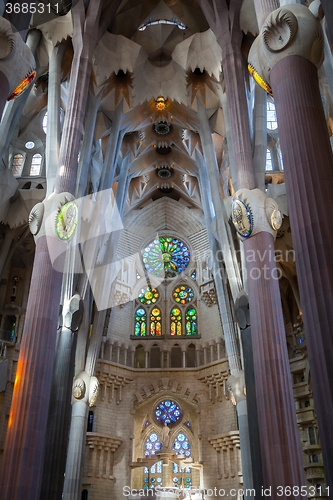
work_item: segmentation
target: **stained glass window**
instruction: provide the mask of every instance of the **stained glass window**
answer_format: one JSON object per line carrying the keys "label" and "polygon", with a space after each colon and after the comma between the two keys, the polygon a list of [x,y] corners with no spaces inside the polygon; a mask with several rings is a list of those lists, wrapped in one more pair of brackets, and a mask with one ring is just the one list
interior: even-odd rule
{"label": "stained glass window", "polygon": [[135,336],[146,336],[146,331],[147,319],[145,310],[143,308],[139,308],[136,312],[135,321]]}
{"label": "stained glass window", "polygon": [[272,158],[272,154],[270,150],[270,149],[267,148],[266,155],[266,171],[270,171],[273,170]]}
{"label": "stained glass window", "polygon": [[145,448],[145,456],[151,456],[155,455],[155,453],[159,451],[161,447],[161,444],[158,437],[156,433],[151,433],[153,434],[150,434],[146,441]]}
{"label": "stained glass window", "polygon": [[192,301],[194,294],[192,289],[193,288],[182,285],[175,289],[173,293],[173,297],[175,301],[181,304],[184,304],[189,302]]}
{"label": "stained glass window", "polygon": [[186,335],[196,335],[197,333],[197,317],[195,308],[191,308],[187,310],[186,315]]}
{"label": "stained glass window", "polygon": [[180,240],[169,237],[153,240],[143,251],[143,263],[148,272],[160,277],[171,278],[176,276],[187,268],[190,258],[190,252],[186,245]]}
{"label": "stained glass window", "polygon": [[177,308],[173,308],[171,312],[171,335],[173,336],[182,334],[181,312],[178,308]]}
{"label": "stained glass window", "polygon": [[148,467],[144,467],[144,488],[153,488],[157,486],[162,486],[162,480],[163,464],[161,460],[153,465],[149,468]]}
{"label": "stained glass window", "polygon": [[170,423],[174,423],[178,422],[181,416],[181,412],[179,407],[174,401],[170,400],[167,400],[160,402],[155,411],[156,420],[160,422],[164,425],[165,421],[168,425]]}
{"label": "stained glass window", "polygon": [[191,278],[195,280],[196,280],[196,270],[194,270],[191,275]]}
{"label": "stained glass window", "polygon": [[144,304],[148,305],[155,304],[159,297],[159,294],[156,289],[151,289],[151,287],[146,288],[148,289],[143,288],[140,292],[139,297],[139,301]]}
{"label": "stained glass window", "polygon": [[174,449],[176,453],[176,455],[185,455],[187,458],[191,456],[191,450],[189,441],[187,437],[186,437],[184,433],[179,433],[176,438],[174,442]]}
{"label": "stained glass window", "polygon": [[183,487],[188,488],[192,485],[191,480],[192,482],[191,475],[191,469],[190,467],[186,467],[182,470],[177,464],[173,463],[173,476],[174,474],[173,480],[174,486],[179,487]]}
{"label": "stained glass window", "polygon": [[22,166],[23,162],[23,155],[18,153],[13,156],[13,158],[11,170],[12,174],[16,177],[21,175]]}
{"label": "stained glass window", "polygon": [[40,175],[40,172],[42,160],[42,154],[41,156],[38,152],[37,154],[33,155],[31,163],[30,171],[30,175],[32,176],[36,176]]}
{"label": "stained glass window", "polygon": [[150,320],[150,335],[153,336],[161,336],[161,313],[159,309],[158,308],[154,308],[151,313]]}
{"label": "stained glass window", "polygon": [[271,130],[275,130],[278,126],[275,108],[274,102],[268,101],[267,104],[267,128]]}

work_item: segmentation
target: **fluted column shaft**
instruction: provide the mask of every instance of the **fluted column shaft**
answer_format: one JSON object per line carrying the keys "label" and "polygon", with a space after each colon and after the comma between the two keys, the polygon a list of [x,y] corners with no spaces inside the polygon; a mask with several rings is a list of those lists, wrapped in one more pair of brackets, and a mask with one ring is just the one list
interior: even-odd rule
{"label": "fluted column shaft", "polygon": [[49,410],[44,459],[44,465],[40,500],[61,500],[63,487],[65,467],[66,467],[66,455],[70,422],[71,408],[71,398],[72,380],[74,369],[75,349],[76,345],[77,333],[73,333],[70,329],[63,327],[58,333],[54,366],[53,371],[51,395]]}
{"label": "fluted column shaft", "polygon": [[279,0],[254,0],[254,4],[259,30],[260,30],[264,23],[264,22],[269,14],[280,7],[280,3]]}
{"label": "fluted column shaft", "polygon": [[333,314],[333,236],[331,228],[333,217],[333,158],[319,88],[317,71],[314,65],[300,56],[289,56],[278,62],[272,69],[271,80],[279,126],[279,131],[294,247],[296,255],[296,266],[303,314],[313,390],[326,476],[327,485],[333,488],[333,429],[332,425],[333,403],[333,337],[332,332]]}
{"label": "fluted column shaft", "polygon": [[299,486],[304,485],[302,462],[290,371],[285,335],[277,271],[274,258],[274,239],[269,233],[261,232],[248,240],[246,246],[246,254],[248,278],[248,291],[250,311],[256,391],[261,451],[265,486],[272,486],[272,498],[277,498],[277,487],[282,485]]}
{"label": "fluted column shaft", "polygon": [[17,369],[12,402],[1,471],[0,482],[2,486],[1,493],[2,500],[38,499],[42,473],[44,445],[48,413],[56,338],[59,307],[59,298],[56,302],[53,297],[60,297],[62,275],[53,269],[48,250],[47,240],[45,236],[41,236],[37,242],[35,259],[31,282],[19,359]]}
{"label": "fluted column shaft", "polygon": [[[243,241],[247,272],[253,350],[258,403],[258,417],[260,430],[261,452],[265,463],[264,472],[265,485],[272,486],[272,498],[277,498],[276,486],[302,486],[304,482],[304,475],[293,396],[278,281],[276,277],[276,267],[274,257],[274,240],[271,233],[261,232]],[[222,49],[222,61],[226,90],[238,188],[255,189],[255,174],[252,156],[252,149],[243,71],[243,60],[241,52],[242,33],[239,23],[240,0],[236,0],[229,4],[224,0],[212,0],[217,17],[213,18],[206,0],[201,0],[204,11]],[[277,428],[273,433],[275,438],[272,442],[272,435],[265,439],[273,412]],[[285,494],[279,498],[288,498]],[[285,392],[284,398],[280,396]]]}
{"label": "fluted column shaft", "polygon": [[59,46],[54,47],[49,62],[48,98],[47,113],[47,128],[45,154],[46,160],[47,194],[47,195],[52,194],[57,171],[60,145],[60,100],[61,78],[61,64],[66,45],[62,44]]}
{"label": "fluted column shaft", "polygon": [[83,460],[79,458],[83,457],[85,446],[89,408],[86,403],[78,401],[73,404],[72,411],[71,429],[68,446],[68,451],[66,467],[64,488],[63,495],[63,500],[78,500],[81,496],[81,489],[83,470]]}
{"label": "fluted column shaft", "polygon": [[[17,370],[17,380],[14,389],[9,423],[0,478],[2,500],[38,500],[40,492],[44,445],[50,396],[61,288],[62,275],[53,268],[49,256],[46,236],[40,236],[37,241],[34,264],[22,343]],[[83,119],[91,71],[91,59],[98,40],[104,33],[120,1],[111,2],[100,26],[100,19],[102,4],[97,0],[91,0],[86,10],[83,0],[79,0],[73,9],[74,27],[73,41],[74,51],[65,121],[61,145],[56,183],[56,192],[68,191],[73,192],[76,178],[78,150],[81,138]],[[4,81],[0,74],[0,82]]]}

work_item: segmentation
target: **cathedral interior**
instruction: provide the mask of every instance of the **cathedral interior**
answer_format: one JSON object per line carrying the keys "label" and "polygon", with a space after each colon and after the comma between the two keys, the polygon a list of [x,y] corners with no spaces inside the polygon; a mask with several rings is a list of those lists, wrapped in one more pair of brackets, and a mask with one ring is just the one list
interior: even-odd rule
{"label": "cathedral interior", "polygon": [[333,486],[333,232],[333,9],[331,0],[53,0],[28,3],[0,0],[0,404],[0,500],[132,500],[145,497],[167,499],[250,498],[329,499]]}

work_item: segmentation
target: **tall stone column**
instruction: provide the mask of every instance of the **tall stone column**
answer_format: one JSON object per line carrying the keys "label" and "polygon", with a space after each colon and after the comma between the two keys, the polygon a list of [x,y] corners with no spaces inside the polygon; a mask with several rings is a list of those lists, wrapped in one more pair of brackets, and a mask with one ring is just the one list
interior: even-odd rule
{"label": "tall stone column", "polygon": [[[323,35],[319,20],[303,5],[289,5],[273,12],[266,21],[269,26],[265,29],[266,45],[259,36],[250,52],[250,60],[257,64],[256,69],[268,84],[272,86],[277,115],[293,241],[296,255],[296,265],[309,359],[312,384],[324,462],[327,485],[333,488],[333,431],[331,421],[333,410],[333,338],[331,328],[333,317],[333,237],[330,228],[333,217],[333,158],[318,84],[317,69],[323,61]],[[282,14],[289,21],[291,43],[285,44],[273,54],[271,50],[271,33],[275,30],[275,37],[280,37],[283,26],[278,25]],[[269,66],[264,65],[268,57],[270,62]]]}
{"label": "tall stone column", "polygon": [[213,0],[215,18],[206,0],[202,0],[201,4],[210,26],[214,32],[222,49],[222,63],[224,72],[238,188],[235,198],[242,200],[253,199],[249,205],[255,210],[262,223],[250,237],[244,238],[244,245],[247,273],[253,343],[253,352],[255,371],[257,401],[265,485],[272,487],[272,498],[277,498],[277,486],[303,486],[304,476],[294,403],[292,385],[284,328],[283,317],[274,254],[274,232],[268,223],[264,210],[266,195],[255,187],[255,175],[252,156],[252,149],[243,74],[243,62],[240,48],[242,39],[239,22],[240,0],[228,3],[224,0],[219,2]]}
{"label": "tall stone column", "polygon": [[61,499],[66,461],[66,456],[68,441],[68,435],[70,422],[72,381],[74,369],[74,364],[77,333],[83,318],[83,303],[79,295],[75,294],[70,301],[65,301],[65,306],[62,313],[62,323],[59,330],[56,345],[56,352],[53,371],[52,383],[46,437],[43,474],[40,499],[56,500]]}
{"label": "tall stone column", "polygon": [[[43,228],[38,236],[28,304],[14,390],[0,478],[3,500],[18,500],[24,497],[30,500],[38,500],[40,492],[43,456],[55,350],[56,334],[62,279],[62,274],[53,268],[49,255],[44,221],[40,222]],[[96,0],[91,0],[86,10],[82,0],[73,7],[74,27],[73,41],[74,53],[69,89],[69,96],[62,139],[56,184],[57,193],[64,191],[72,193],[75,185],[78,149],[81,138],[83,118],[91,71],[91,60],[95,46],[107,28],[115,10],[119,4],[118,0],[110,4],[100,25],[101,3]],[[44,203],[47,213],[49,205],[54,202],[47,199]]]}
{"label": "tall stone column", "polygon": [[64,43],[54,47],[49,60],[48,98],[47,109],[47,128],[45,154],[46,160],[47,194],[48,197],[53,191],[58,165],[60,142],[60,103],[61,81],[61,64],[66,46]]}

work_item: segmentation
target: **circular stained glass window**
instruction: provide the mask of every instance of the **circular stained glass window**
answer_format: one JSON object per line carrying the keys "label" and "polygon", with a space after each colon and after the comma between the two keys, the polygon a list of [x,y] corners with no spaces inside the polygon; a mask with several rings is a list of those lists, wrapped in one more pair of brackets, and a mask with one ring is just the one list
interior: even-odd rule
{"label": "circular stained glass window", "polygon": [[148,272],[160,277],[173,278],[186,269],[190,260],[190,252],[186,245],[180,240],[168,237],[154,240],[143,251],[143,263]]}
{"label": "circular stained glass window", "polygon": [[174,300],[179,303],[182,304],[188,303],[192,301],[194,294],[192,288],[184,285],[181,285],[174,290],[173,295]]}
{"label": "circular stained glass window", "polygon": [[159,297],[159,294],[156,289],[151,289],[153,288],[149,287],[146,289],[141,289],[139,296],[139,301],[144,304],[148,305],[155,304]]}
{"label": "circular stained glass window", "polygon": [[155,413],[156,419],[164,425],[164,423],[170,424],[178,422],[181,416],[181,412],[179,406],[175,402],[170,400],[167,400],[160,403],[156,408]]}
{"label": "circular stained glass window", "polygon": [[156,433],[151,433],[153,434],[150,434],[146,441],[145,448],[145,456],[155,455],[156,450],[157,451],[161,449],[161,444]]}

